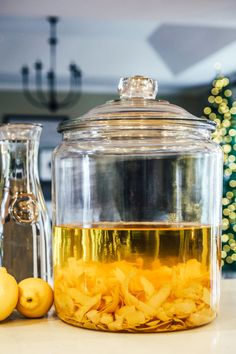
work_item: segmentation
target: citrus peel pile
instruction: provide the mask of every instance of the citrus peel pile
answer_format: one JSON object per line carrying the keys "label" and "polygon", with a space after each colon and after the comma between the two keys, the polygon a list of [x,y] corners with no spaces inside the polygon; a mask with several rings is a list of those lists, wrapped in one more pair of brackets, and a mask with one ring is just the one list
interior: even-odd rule
{"label": "citrus peel pile", "polygon": [[198,326],[209,322],[215,317],[217,304],[211,304],[210,287],[210,274],[197,260],[191,259],[185,263],[179,263],[171,268],[155,262],[150,269],[143,269],[141,260],[137,258],[137,264],[132,264],[125,261],[103,264],[96,262],[86,262],[70,257],[64,267],[56,266],[54,270],[55,280],[55,306],[59,317],[65,321],[81,327],[110,331],[148,332],[171,331]]}

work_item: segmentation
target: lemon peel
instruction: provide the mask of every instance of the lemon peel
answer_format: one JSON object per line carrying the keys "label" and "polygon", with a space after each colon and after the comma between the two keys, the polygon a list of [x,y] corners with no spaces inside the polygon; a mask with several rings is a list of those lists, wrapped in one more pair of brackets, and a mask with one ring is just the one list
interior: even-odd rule
{"label": "lemon peel", "polygon": [[110,331],[149,332],[173,331],[197,326],[210,322],[216,315],[217,310],[216,304],[212,303],[211,290],[211,275],[208,269],[195,259],[191,259],[184,263],[180,262],[171,267],[155,262],[150,269],[143,268],[139,260],[139,268],[132,263],[124,261],[117,261],[113,263],[100,264],[96,262],[87,262],[70,258],[68,262],[62,266],[56,265],[54,269],[55,281],[55,305],[58,316],[65,321],[81,327]]}

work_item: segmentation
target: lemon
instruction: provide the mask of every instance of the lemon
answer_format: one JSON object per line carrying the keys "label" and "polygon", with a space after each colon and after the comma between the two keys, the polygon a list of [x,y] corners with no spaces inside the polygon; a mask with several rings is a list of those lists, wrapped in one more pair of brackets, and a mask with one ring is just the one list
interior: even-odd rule
{"label": "lemon", "polygon": [[14,277],[10,275],[4,267],[0,267],[0,321],[4,320],[5,319],[12,313],[16,306],[18,299],[18,286],[16,281]]}
{"label": "lemon", "polygon": [[19,297],[17,305],[17,309],[20,313],[26,317],[31,318],[38,318],[44,316],[48,312],[51,307],[53,303],[53,290],[47,282],[40,278],[27,278],[23,280],[18,284],[19,290]]}

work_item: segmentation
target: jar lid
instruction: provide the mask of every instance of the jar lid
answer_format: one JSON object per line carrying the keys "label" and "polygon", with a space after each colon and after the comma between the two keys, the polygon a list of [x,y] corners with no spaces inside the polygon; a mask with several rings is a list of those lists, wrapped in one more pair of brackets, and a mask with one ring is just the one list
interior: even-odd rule
{"label": "jar lid", "polygon": [[134,77],[121,78],[118,87],[118,91],[120,95],[120,99],[106,102],[104,105],[97,106],[80,117],[68,120],[61,123],[58,128],[59,132],[70,130],[81,129],[91,127],[106,127],[110,126],[123,128],[127,128],[131,125],[137,124],[137,126],[153,129],[155,125],[159,130],[162,124],[168,125],[179,124],[197,128],[201,127],[213,131],[215,130],[215,123],[207,118],[198,118],[179,106],[171,104],[167,101],[155,99],[158,89],[157,82],[153,79],[141,76],[132,76]]}

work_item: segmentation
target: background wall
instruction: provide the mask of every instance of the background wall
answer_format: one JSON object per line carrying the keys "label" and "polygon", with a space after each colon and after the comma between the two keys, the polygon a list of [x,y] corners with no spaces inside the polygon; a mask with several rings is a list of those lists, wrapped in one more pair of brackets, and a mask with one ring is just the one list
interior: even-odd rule
{"label": "background wall", "polygon": [[[9,114],[24,114],[53,115],[58,115],[50,113],[45,109],[40,109],[33,106],[26,100],[22,92],[18,91],[12,91],[0,91],[0,119],[2,120],[4,115]],[[106,101],[114,98],[116,96],[111,94],[88,93],[90,94],[83,93],[78,103],[74,106],[65,110],[61,110],[58,114],[67,116],[72,117],[76,117],[86,112],[93,107],[97,105],[102,104]],[[60,94],[63,95],[63,93]]]}
{"label": "background wall", "polygon": [[[158,93],[158,98],[167,100],[172,103],[176,104],[188,110],[189,112],[198,116],[202,115],[203,107],[207,100],[208,92],[211,89],[207,87],[192,88],[180,90],[171,94]],[[3,116],[7,114],[30,114],[47,115],[50,113],[45,109],[38,109],[31,105],[25,98],[22,92],[18,90],[5,90],[0,92],[0,120],[2,121]],[[119,97],[116,91],[116,86],[114,90],[108,93],[82,93],[81,98],[75,106],[62,110],[57,114],[64,115],[71,117],[77,117],[85,113],[90,109],[98,105],[103,104],[108,100],[117,99]],[[61,93],[62,97],[63,93]],[[56,116],[56,114],[52,114]]]}

